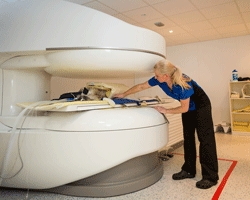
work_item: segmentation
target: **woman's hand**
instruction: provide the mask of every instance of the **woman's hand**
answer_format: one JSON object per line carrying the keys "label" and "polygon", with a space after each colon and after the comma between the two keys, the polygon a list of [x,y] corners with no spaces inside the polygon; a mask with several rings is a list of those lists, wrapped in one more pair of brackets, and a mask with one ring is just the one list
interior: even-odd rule
{"label": "woman's hand", "polygon": [[119,94],[115,94],[112,98],[119,98],[120,99],[125,97],[126,95],[123,93]]}
{"label": "woman's hand", "polygon": [[155,106],[154,108],[161,113],[166,114],[176,114],[188,112],[189,108],[189,104],[190,98],[184,100],[180,100],[181,106],[173,108],[167,109],[163,108],[165,107],[159,106]]}
{"label": "woman's hand", "polygon": [[159,112],[163,114],[165,114],[167,111],[168,110],[161,106],[155,106],[154,108]]}

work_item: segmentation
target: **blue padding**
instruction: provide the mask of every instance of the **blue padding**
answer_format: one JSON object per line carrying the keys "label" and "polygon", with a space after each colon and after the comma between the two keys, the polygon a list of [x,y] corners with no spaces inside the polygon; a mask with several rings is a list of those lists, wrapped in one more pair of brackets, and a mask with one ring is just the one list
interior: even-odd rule
{"label": "blue padding", "polygon": [[143,101],[150,102],[158,102],[158,100],[157,99],[153,99],[151,100],[146,100],[140,101],[143,102]]}
{"label": "blue padding", "polygon": [[[122,104],[133,103],[137,103],[135,104],[140,105],[140,103],[144,102],[142,101],[140,101],[128,99],[114,99],[112,100],[116,103],[114,104]],[[144,100],[144,101],[149,102],[156,102],[154,101],[159,102],[155,99],[151,99],[153,100]]]}
{"label": "blue padding", "polygon": [[116,103],[114,104],[120,104],[133,103],[137,103],[137,105],[140,105],[140,102],[135,100],[125,99],[114,99],[112,100]]}

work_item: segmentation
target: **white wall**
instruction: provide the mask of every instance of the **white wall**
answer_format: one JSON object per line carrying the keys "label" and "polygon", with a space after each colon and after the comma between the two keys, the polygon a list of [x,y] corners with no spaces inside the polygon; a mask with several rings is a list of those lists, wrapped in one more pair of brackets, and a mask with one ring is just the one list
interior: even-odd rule
{"label": "white wall", "polygon": [[171,47],[167,47],[167,59],[177,66],[181,68],[183,72],[190,76],[203,88],[210,98],[212,104],[214,124],[218,124],[222,121],[230,122],[229,93],[229,84],[232,72],[236,68],[240,77],[250,77],[250,35],[243,36],[224,39],[210,41],[190,44],[175,46]]}

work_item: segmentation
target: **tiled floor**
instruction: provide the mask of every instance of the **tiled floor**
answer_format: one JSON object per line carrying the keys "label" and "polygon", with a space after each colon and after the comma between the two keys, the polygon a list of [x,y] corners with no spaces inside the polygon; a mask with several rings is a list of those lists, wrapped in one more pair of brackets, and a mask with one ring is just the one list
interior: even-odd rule
{"label": "tiled floor", "polygon": [[[110,200],[166,200],[171,199],[182,200],[208,200],[213,199],[228,200],[234,199],[241,200],[250,199],[250,191],[249,187],[250,183],[250,136],[236,136],[228,134],[217,133],[216,136],[218,157],[219,159],[219,173],[220,179],[217,185],[207,190],[202,190],[195,187],[196,182],[201,179],[200,168],[199,163],[197,166],[197,176],[193,179],[188,179],[180,181],[176,181],[172,180],[172,174],[179,171],[183,163],[183,146],[173,152],[177,153],[174,156],[174,157],[164,163],[164,174],[161,180],[150,187],[137,192],[121,196],[109,198],[93,198],[75,197],[39,192],[5,189],[0,189],[0,199],[9,200],[17,199],[20,200],[45,200],[49,199],[56,200],[103,200],[101,199]],[[237,165],[233,168],[233,164]],[[233,173],[229,173],[231,169]],[[228,179],[225,175],[229,175]]]}

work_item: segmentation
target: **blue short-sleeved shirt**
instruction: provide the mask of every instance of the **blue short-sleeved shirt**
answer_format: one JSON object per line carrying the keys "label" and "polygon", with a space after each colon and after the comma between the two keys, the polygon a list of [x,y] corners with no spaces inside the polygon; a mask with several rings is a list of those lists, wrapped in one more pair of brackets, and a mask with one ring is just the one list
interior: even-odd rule
{"label": "blue short-sleeved shirt", "polygon": [[[161,83],[154,77],[152,77],[148,82],[150,86],[154,86],[158,85],[167,95],[179,101],[187,99],[193,95],[194,93],[193,87],[191,82],[186,82],[192,87],[188,89],[183,88],[183,90],[180,85],[173,85],[172,87],[172,91],[171,91],[166,82]],[[190,98],[189,109],[188,111],[196,110],[195,109],[195,104],[191,98]]]}

